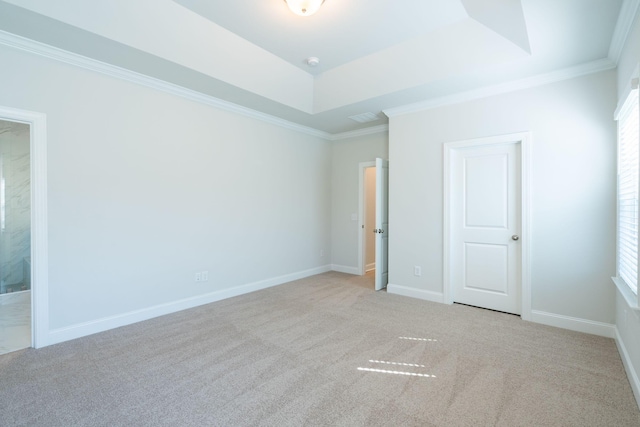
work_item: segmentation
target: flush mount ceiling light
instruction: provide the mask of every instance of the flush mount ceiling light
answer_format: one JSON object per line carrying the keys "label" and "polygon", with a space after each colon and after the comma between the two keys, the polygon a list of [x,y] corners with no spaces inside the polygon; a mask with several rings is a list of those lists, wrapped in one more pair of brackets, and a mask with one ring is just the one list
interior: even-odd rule
{"label": "flush mount ceiling light", "polygon": [[312,15],[317,12],[325,0],[284,0],[287,5],[292,12],[298,15],[303,16],[308,16]]}

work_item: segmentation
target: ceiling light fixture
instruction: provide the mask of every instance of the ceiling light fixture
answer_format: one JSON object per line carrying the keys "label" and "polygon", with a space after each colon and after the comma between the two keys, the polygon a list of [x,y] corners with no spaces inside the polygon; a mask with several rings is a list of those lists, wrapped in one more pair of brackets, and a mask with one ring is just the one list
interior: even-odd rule
{"label": "ceiling light fixture", "polygon": [[292,12],[298,15],[303,16],[308,16],[312,15],[317,12],[325,0],[284,0],[287,5]]}

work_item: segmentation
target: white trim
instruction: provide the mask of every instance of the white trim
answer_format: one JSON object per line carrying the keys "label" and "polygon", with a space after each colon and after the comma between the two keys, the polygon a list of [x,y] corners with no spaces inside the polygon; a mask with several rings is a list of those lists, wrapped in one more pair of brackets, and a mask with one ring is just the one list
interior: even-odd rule
{"label": "white trim", "polygon": [[450,195],[451,189],[450,171],[451,167],[451,154],[453,150],[472,146],[477,147],[487,145],[511,143],[519,143],[521,160],[521,272],[521,319],[526,320],[531,320],[531,284],[530,280],[531,270],[530,262],[531,246],[531,195],[530,191],[531,185],[531,145],[532,139],[530,131],[519,133],[445,143],[443,159],[443,227],[444,231],[443,242],[443,301],[448,304],[453,304],[453,295],[450,278],[450,241],[451,237],[450,230],[451,199]]}
{"label": "white trim", "polygon": [[625,299],[625,301],[631,310],[640,311],[640,308],[638,304],[638,295],[634,294],[630,287],[621,279],[617,277],[611,277],[612,280],[621,296]]}
{"label": "white trim", "polygon": [[522,264],[521,265],[521,290],[522,294],[521,319],[528,321],[531,319],[532,304],[531,299],[531,264],[532,222],[531,213],[532,207],[531,198],[532,176],[531,178],[532,152],[532,137],[530,131],[522,135],[521,146],[521,225],[523,239],[521,249]]}
{"label": "white trim", "polygon": [[[309,135],[332,141],[389,131],[388,124],[375,126],[341,133],[333,134],[289,121],[208,95],[168,82],[58,48],[4,31],[0,30],[0,44],[12,48],[38,55],[74,66],[161,91],[212,107],[238,114]],[[383,110],[384,114],[390,117],[442,106],[449,105],[542,85],[615,68],[616,64],[608,59],[602,59],[569,68],[510,82],[428,100],[394,108]]]}
{"label": "white trim", "polygon": [[357,275],[361,275],[360,270],[358,267],[346,266],[334,264],[332,264],[330,268],[331,271],[334,271],[348,274]]}
{"label": "white trim", "polygon": [[449,241],[451,237],[450,222],[451,209],[450,205],[451,201],[449,190],[452,184],[450,177],[451,150],[445,142],[443,149],[443,303],[448,304],[453,304],[453,294],[450,289],[450,277],[451,273],[450,268],[450,256]]}
{"label": "white trim", "polygon": [[638,90],[638,79],[640,76],[640,63],[638,63],[631,74],[628,78],[628,84],[621,95],[619,99],[617,107],[614,113],[614,120],[617,121],[619,120],[619,116],[629,96],[633,90]]}
{"label": "white trim", "polygon": [[365,207],[364,203],[365,193],[365,170],[368,168],[377,166],[375,161],[371,161],[367,162],[359,162],[358,203],[358,216],[359,220],[358,225],[358,261],[357,268],[359,272],[354,274],[365,275],[364,258],[365,232],[364,227],[365,213],[364,211]]}
{"label": "white trim", "polygon": [[609,59],[601,59],[576,66],[563,69],[548,73],[504,83],[485,87],[438,98],[433,98],[428,100],[399,107],[382,110],[388,117],[392,117],[464,102],[475,100],[492,96],[540,86],[599,72],[614,69],[617,65]]}
{"label": "white trim", "polygon": [[387,293],[410,297],[429,301],[439,303],[445,303],[444,295],[441,293],[431,291],[423,290],[405,286],[392,284],[387,284]]}
{"label": "white trim", "polygon": [[233,297],[264,289],[329,271],[329,265],[323,266],[285,275],[209,293],[197,296],[120,314],[53,330],[49,334],[49,345],[62,342],[146,320],[160,316]]}
{"label": "white trim", "polygon": [[0,119],[17,122],[30,124],[31,189],[31,243],[32,271],[31,293],[32,347],[39,348],[48,345],[49,317],[48,268],[48,229],[47,196],[47,147],[46,114],[0,106]]}
{"label": "white trim", "polygon": [[373,262],[365,265],[365,272],[369,272],[370,271],[375,270],[376,264],[377,263]]}
{"label": "white trim", "polygon": [[620,355],[630,384],[637,404],[640,409],[640,381],[637,373],[634,367],[630,356],[624,344],[624,342],[616,326],[615,329],[615,341]]}
{"label": "white trim", "polygon": [[62,62],[74,66],[106,75],[167,93],[209,106],[238,114],[309,135],[329,140],[331,140],[332,134],[295,123],[205,94],[171,83],[110,64],[106,63],[10,33],[0,30],[0,44]]}
{"label": "white trim", "polygon": [[621,54],[631,29],[639,11],[640,0],[624,0],[620,10],[613,35],[611,41],[608,53],[608,58],[616,64],[618,64]]}
{"label": "white trim", "polygon": [[611,324],[584,319],[567,316],[535,310],[531,310],[531,320],[532,322],[565,329],[611,338],[615,338],[615,325]]}
{"label": "white trim", "polygon": [[328,138],[333,141],[347,139],[352,138],[385,132],[388,132],[389,128],[388,124],[374,126],[356,130],[333,134]]}

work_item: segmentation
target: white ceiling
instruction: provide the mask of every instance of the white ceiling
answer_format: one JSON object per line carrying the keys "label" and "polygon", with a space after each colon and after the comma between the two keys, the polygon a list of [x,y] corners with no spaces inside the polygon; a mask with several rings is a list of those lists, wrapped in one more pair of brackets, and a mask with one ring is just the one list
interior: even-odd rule
{"label": "white ceiling", "polygon": [[[327,0],[318,13],[310,17],[300,17],[290,12],[283,0],[104,0],[97,2],[82,0],[0,0],[0,30],[15,34],[150,76],[301,125],[331,133],[338,133],[387,123],[381,111],[419,102],[423,102],[568,69],[614,66],[616,58],[611,58],[610,49],[623,0]],[[347,117],[367,112],[377,114],[381,119],[364,125]],[[309,55],[321,58],[319,67],[309,68],[304,62]]]}
{"label": "white ceiling", "polygon": [[[467,18],[465,10],[460,1],[419,0],[372,1],[368,0],[327,0],[318,13],[306,18],[298,18],[289,11],[283,0],[258,1],[254,0],[237,0],[230,2],[199,0],[173,0],[176,2],[292,64],[315,75],[360,58]],[[304,60],[311,55],[321,59],[321,65],[316,68],[309,68]]]}

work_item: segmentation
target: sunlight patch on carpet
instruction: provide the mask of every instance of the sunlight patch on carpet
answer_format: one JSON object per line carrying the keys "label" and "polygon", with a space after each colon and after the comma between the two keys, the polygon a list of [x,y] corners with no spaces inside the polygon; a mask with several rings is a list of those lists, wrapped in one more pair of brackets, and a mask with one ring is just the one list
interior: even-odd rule
{"label": "sunlight patch on carpet", "polygon": [[406,337],[399,337],[399,339],[407,340],[420,341],[437,342],[437,340],[435,339],[424,338]]}
{"label": "sunlight patch on carpet", "polygon": [[425,365],[417,364],[406,363],[396,362],[385,361],[373,360],[369,360],[370,363],[384,364],[393,365],[403,366],[416,367],[426,367]]}
{"label": "sunlight patch on carpet", "polygon": [[391,374],[398,375],[412,376],[430,378],[436,378],[436,376],[427,374],[416,373],[401,371],[390,370],[376,369],[370,368],[358,367],[357,369],[360,371]]}

